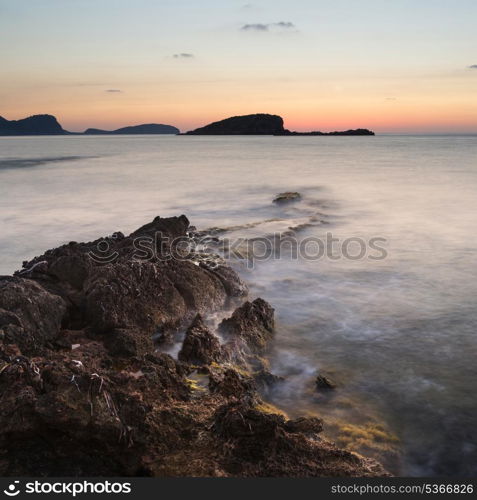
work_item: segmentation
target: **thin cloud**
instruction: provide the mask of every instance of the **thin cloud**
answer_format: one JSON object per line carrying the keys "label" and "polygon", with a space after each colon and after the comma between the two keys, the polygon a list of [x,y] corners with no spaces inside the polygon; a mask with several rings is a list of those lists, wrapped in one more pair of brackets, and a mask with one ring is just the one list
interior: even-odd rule
{"label": "thin cloud", "polygon": [[118,89],[106,89],[105,92],[110,93],[122,93],[122,90]]}
{"label": "thin cloud", "polygon": [[474,65],[471,65],[467,68],[470,69],[477,70],[477,64],[472,64]]}
{"label": "thin cloud", "polygon": [[297,29],[293,22],[281,21],[280,22],[270,23],[260,23],[246,24],[239,28],[243,31],[256,31],[261,32],[270,31],[270,29],[286,30]]}
{"label": "thin cloud", "polygon": [[194,54],[188,53],[177,53],[179,54],[175,54],[172,56],[176,59],[191,59],[195,57]]}
{"label": "thin cloud", "polygon": [[388,101],[395,101],[398,99],[395,97],[386,97],[385,100]]}
{"label": "thin cloud", "polygon": [[273,23],[273,25],[278,27],[286,29],[290,29],[295,28],[295,25],[291,22],[287,22],[281,21],[277,23]]}
{"label": "thin cloud", "polygon": [[268,24],[263,24],[258,23],[254,24],[246,24],[240,29],[243,31],[268,31],[270,25]]}

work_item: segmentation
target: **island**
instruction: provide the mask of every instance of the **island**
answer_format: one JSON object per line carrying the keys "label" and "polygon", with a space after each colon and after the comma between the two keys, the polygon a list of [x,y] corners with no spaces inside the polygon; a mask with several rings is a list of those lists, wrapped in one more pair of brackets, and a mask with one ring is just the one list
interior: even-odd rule
{"label": "island", "polygon": [[113,131],[109,131],[93,128],[88,128],[83,134],[90,135],[101,135],[124,134],[171,134],[176,135],[180,133],[180,130],[174,126],[161,124],[141,124],[143,125],[130,126],[117,129]]}
{"label": "island", "polygon": [[196,129],[188,132],[184,135],[264,135],[287,136],[323,136],[327,135],[336,136],[371,136],[376,135],[372,131],[362,128],[343,131],[325,132],[316,131],[308,132],[302,132],[290,131],[284,128],[284,123],[283,118],[277,115],[265,114],[261,113],[227,118]]}

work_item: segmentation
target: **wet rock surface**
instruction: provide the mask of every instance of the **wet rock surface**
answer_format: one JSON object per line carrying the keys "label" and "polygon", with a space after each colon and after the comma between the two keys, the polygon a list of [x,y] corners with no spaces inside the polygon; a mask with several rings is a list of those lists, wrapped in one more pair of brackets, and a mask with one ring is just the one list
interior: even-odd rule
{"label": "wet rock surface", "polygon": [[212,333],[205,325],[201,316],[198,314],[186,332],[181,351],[178,356],[179,360],[194,365],[208,365],[214,362],[220,362],[222,359],[222,349],[218,337]]}
{"label": "wet rock surface", "polygon": [[283,204],[288,203],[293,201],[297,201],[301,199],[301,197],[300,193],[296,192],[284,192],[279,194],[274,198],[273,202],[277,204]]}
{"label": "wet rock surface", "polygon": [[252,352],[262,353],[266,347],[267,343],[273,337],[274,323],[274,310],[267,302],[260,298],[251,302],[247,301],[241,306],[235,310],[231,317],[222,321],[219,328],[222,333],[232,338],[237,337],[243,339]]}
{"label": "wet rock surface", "polygon": [[[166,258],[172,250],[171,239],[187,237],[189,223],[185,216],[167,219],[158,218],[126,237],[121,233],[90,243],[72,243],[53,249],[27,263],[14,277],[0,277],[0,436],[0,474],[4,476],[275,476],[371,476],[387,474],[379,464],[340,449],[318,436],[324,424],[317,418],[288,420],[282,413],[263,402],[259,385],[279,383],[279,378],[270,373],[263,355],[273,334],[273,308],[261,299],[241,304],[216,332],[207,327],[202,315],[221,309],[247,292],[244,284],[232,269],[226,267],[218,274],[195,262],[192,254],[186,259]],[[182,328],[186,331],[178,361],[153,344],[153,335],[170,333]],[[149,257],[138,259],[138,248]]]}
{"label": "wet rock surface", "polygon": [[336,384],[330,377],[323,374],[319,374],[315,379],[315,383],[317,390],[332,390],[336,389]]}

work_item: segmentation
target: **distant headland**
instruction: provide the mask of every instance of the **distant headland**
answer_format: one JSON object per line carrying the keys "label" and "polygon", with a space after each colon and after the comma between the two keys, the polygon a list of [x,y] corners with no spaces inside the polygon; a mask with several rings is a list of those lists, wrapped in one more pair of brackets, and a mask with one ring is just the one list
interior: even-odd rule
{"label": "distant headland", "polygon": [[65,131],[54,116],[46,114],[36,115],[22,119],[9,121],[0,116],[0,136],[6,136],[31,135],[62,135],[69,134],[69,132]]}
{"label": "distant headland", "polygon": [[182,134],[178,128],[171,125],[157,124],[145,124],[125,127],[110,131],[93,128],[89,128],[83,133],[70,132],[64,129],[53,115],[41,114],[18,120],[10,120],[0,117],[0,136],[51,135],[85,135],[154,134],[187,135],[263,135],[286,136],[371,136],[375,135],[373,131],[361,128],[343,131],[325,132],[318,131],[302,132],[291,131],[284,128],[284,119],[278,115],[264,114],[254,114],[227,118]]}
{"label": "distant headland", "polygon": [[42,135],[101,135],[124,134],[132,135],[135,134],[172,134],[176,135],[180,133],[180,130],[174,126],[161,124],[145,124],[125,127],[112,131],[100,130],[102,129],[89,128],[83,133],[70,132],[62,128],[56,117],[46,114],[29,116],[28,118],[10,121],[0,116],[0,136],[19,136]]}

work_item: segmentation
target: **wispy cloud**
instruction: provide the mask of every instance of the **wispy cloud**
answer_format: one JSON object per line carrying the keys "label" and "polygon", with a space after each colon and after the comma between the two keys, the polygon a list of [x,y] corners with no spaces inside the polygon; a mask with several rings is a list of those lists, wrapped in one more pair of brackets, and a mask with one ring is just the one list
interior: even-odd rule
{"label": "wispy cloud", "polygon": [[119,89],[106,89],[105,92],[110,93],[120,93],[123,91]]}
{"label": "wispy cloud", "polygon": [[269,27],[269,24],[265,24],[257,23],[255,24],[246,24],[242,26],[241,30],[244,31],[268,31]]}
{"label": "wispy cloud", "polygon": [[272,24],[275,26],[286,29],[290,29],[295,28],[295,25],[291,22],[287,22],[281,21],[277,23]]}
{"label": "wispy cloud", "polygon": [[195,57],[194,54],[188,53],[177,53],[179,54],[175,54],[172,56],[176,59],[191,59]]}
{"label": "wispy cloud", "polygon": [[261,32],[270,31],[270,29],[286,30],[297,29],[293,22],[286,21],[279,21],[281,22],[269,23],[260,23],[246,24],[239,28],[243,31],[257,31]]}
{"label": "wispy cloud", "polygon": [[386,97],[385,100],[388,101],[395,101],[398,99],[395,97]]}
{"label": "wispy cloud", "polygon": [[474,65],[471,65],[467,68],[470,69],[477,70],[477,64],[472,64]]}

